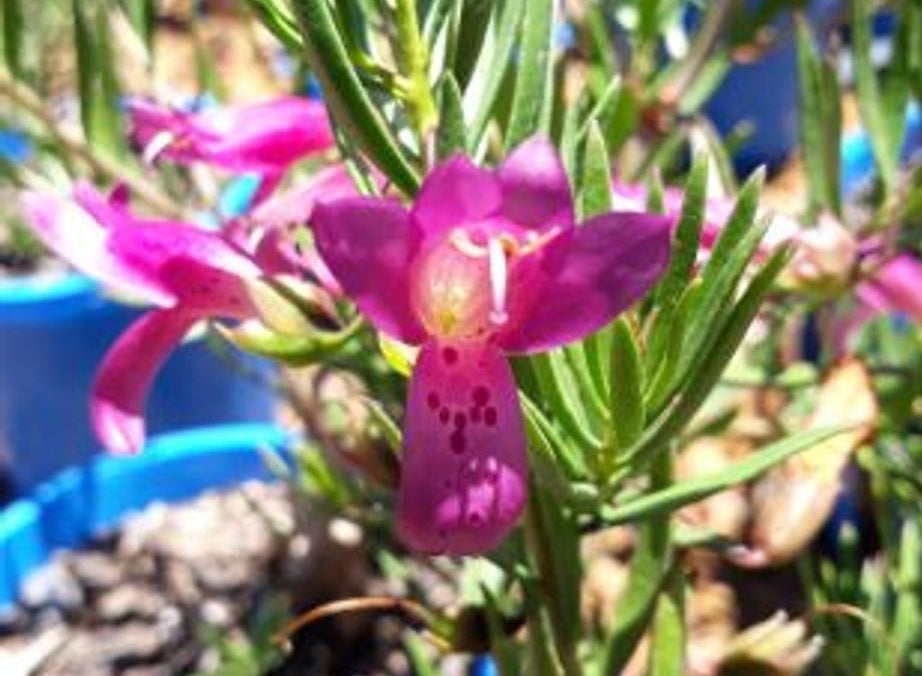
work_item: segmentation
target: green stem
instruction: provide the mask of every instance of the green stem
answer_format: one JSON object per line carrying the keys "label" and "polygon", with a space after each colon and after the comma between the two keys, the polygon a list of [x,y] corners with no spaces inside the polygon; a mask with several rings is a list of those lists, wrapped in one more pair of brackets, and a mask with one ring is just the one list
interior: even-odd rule
{"label": "green stem", "polygon": [[429,133],[436,124],[438,117],[437,111],[428,80],[427,72],[429,59],[426,45],[422,38],[417,15],[415,0],[397,0],[396,11],[397,42],[394,47],[402,74],[406,80],[406,89],[404,98],[407,104],[409,115],[421,139],[424,143]]}
{"label": "green stem", "polygon": [[563,673],[567,676],[581,676],[582,672],[577,653],[577,645],[572,638],[574,634],[566,619],[558,597],[555,582],[560,577],[555,569],[555,559],[551,552],[555,545],[549,532],[542,509],[538,486],[532,483],[525,520],[526,543],[538,571],[539,597],[546,611],[555,648]]}

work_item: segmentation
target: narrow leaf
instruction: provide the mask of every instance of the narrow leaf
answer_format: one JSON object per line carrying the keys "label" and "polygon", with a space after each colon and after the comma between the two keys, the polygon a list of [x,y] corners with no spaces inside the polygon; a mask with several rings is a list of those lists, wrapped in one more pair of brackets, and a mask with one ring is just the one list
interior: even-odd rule
{"label": "narrow leaf", "polygon": [[467,148],[467,135],[460,90],[452,74],[448,72],[443,76],[441,88],[441,95],[439,121],[436,137],[436,155],[441,159],[445,158],[455,152],[465,152]]}
{"label": "narrow leaf", "polygon": [[714,474],[691,479],[604,510],[603,518],[606,525],[616,525],[673,513],[685,505],[698,501],[732,486],[750,481],[786,459],[848,430],[840,427],[805,431],[788,436]]}
{"label": "narrow leaf", "polygon": [[332,115],[356,141],[359,146],[400,189],[412,196],[419,187],[419,177],[410,165],[360,80],[355,68],[349,59],[346,48],[338,32],[331,8],[325,0],[294,0],[293,6],[302,30],[306,58],[323,86],[325,98]]}
{"label": "narrow leaf", "polygon": [[529,0],[525,8],[521,45],[510,119],[506,134],[505,142],[506,148],[513,148],[526,138],[539,131],[547,132],[550,118],[550,102],[552,91],[553,68],[552,57],[553,32],[557,3],[553,0]]}
{"label": "narrow leaf", "polygon": [[616,448],[628,448],[639,436],[643,429],[645,414],[642,391],[643,385],[643,366],[635,338],[627,320],[619,317],[613,324],[611,336],[610,366],[611,418]]}
{"label": "narrow leaf", "polygon": [[604,138],[597,122],[592,120],[586,141],[581,182],[581,188],[579,197],[581,218],[585,219],[611,210],[611,187],[612,183],[610,159]]}

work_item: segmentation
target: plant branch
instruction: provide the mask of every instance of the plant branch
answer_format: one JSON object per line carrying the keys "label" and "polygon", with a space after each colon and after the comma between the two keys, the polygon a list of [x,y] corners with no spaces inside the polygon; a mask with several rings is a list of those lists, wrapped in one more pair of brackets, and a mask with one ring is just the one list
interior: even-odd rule
{"label": "plant branch", "polygon": [[428,61],[428,52],[420,31],[415,0],[396,0],[396,15],[397,39],[395,45],[395,50],[402,74],[406,80],[406,90],[404,96],[410,117],[421,140],[424,144],[429,133],[436,124],[438,116],[427,77]]}

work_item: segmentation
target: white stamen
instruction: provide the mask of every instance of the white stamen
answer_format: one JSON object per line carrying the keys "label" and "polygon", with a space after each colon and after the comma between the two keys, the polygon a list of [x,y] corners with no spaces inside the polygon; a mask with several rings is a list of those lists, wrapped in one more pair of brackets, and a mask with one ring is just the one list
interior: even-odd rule
{"label": "white stamen", "polygon": [[142,159],[145,165],[152,165],[162,152],[172,145],[176,139],[176,135],[169,131],[164,130],[157,133],[143,149]]}
{"label": "white stamen", "polygon": [[508,273],[506,256],[503,245],[500,239],[496,237],[490,237],[488,241],[489,271],[491,290],[491,299],[492,303],[489,318],[490,322],[498,326],[504,324],[508,319],[508,314],[505,307]]}

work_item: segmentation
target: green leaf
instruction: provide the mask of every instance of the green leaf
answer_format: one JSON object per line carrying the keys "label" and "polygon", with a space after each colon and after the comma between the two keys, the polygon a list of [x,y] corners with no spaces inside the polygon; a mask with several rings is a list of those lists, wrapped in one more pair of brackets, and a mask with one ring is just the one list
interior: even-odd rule
{"label": "green leaf", "polygon": [[727,222],[723,227],[720,235],[711,253],[710,259],[705,269],[703,277],[705,287],[709,286],[720,273],[734,250],[752,227],[757,211],[765,176],[764,168],[761,168],[752,174],[741,189],[733,210]]}
{"label": "green leaf", "polygon": [[572,374],[562,355],[558,350],[532,356],[529,360],[543,399],[548,410],[572,439],[582,446],[587,453],[601,447],[601,442],[590,428],[585,410],[582,405],[582,397],[575,387]]}
{"label": "green leaf", "polygon": [[522,576],[521,582],[527,623],[525,663],[521,673],[545,676],[567,676],[554,649],[553,635],[549,615],[540,593],[539,586],[539,581],[532,576]]}
{"label": "green leaf", "polygon": [[611,162],[602,132],[597,122],[593,119],[590,123],[584,155],[579,200],[581,218],[586,219],[593,216],[609,212],[611,208]]}
{"label": "green leaf", "polygon": [[442,160],[455,152],[467,152],[467,134],[462,105],[461,93],[457,83],[451,73],[447,72],[442,78],[439,123],[436,136],[436,154]]}
{"label": "green leaf", "polygon": [[478,148],[501,93],[505,76],[513,62],[513,54],[516,44],[516,36],[521,25],[526,0],[497,0],[494,4],[494,36],[489,50],[482,50],[478,67],[484,78],[483,85],[475,91],[473,87],[468,88],[465,95],[475,112],[470,129],[471,148]]}
{"label": "green leaf", "polygon": [[652,629],[652,643],[649,655],[649,676],[680,676],[686,672],[686,641],[684,595],[684,575],[681,569],[673,567],[663,590],[657,600]]}
{"label": "green leaf", "polygon": [[407,160],[387,125],[362,83],[355,68],[348,58],[347,50],[336,26],[331,9],[325,0],[294,0],[292,4],[302,30],[306,58],[322,85],[326,102],[332,115],[347,131],[357,144],[400,189],[410,195],[414,195],[419,185],[419,177]]}
{"label": "green leaf", "polygon": [[475,70],[475,66],[482,48],[490,22],[491,14],[496,3],[495,0],[462,0],[463,4],[458,32],[458,48],[455,54],[453,69],[454,76],[461,90],[466,88]]}
{"label": "green leaf", "polygon": [[685,336],[689,322],[689,316],[700,295],[701,285],[697,281],[689,285],[667,323],[661,329],[661,335],[668,336],[665,349],[655,371],[646,394],[647,409],[655,411],[659,410],[663,404],[667,395],[676,384],[675,379],[685,346]]}
{"label": "green leaf", "polygon": [[558,470],[554,474],[559,474],[559,470],[563,470],[570,481],[587,474],[581,453],[570,444],[565,443],[549,420],[533,400],[525,394],[520,392],[520,398],[526,423],[526,430],[531,441],[535,442],[535,448],[546,458],[551,458],[551,465]]}
{"label": "green leaf", "polygon": [[645,419],[645,412],[643,396],[643,366],[635,338],[627,320],[619,317],[613,324],[611,336],[610,361],[610,388],[611,402],[610,409],[615,449],[625,449],[635,442],[642,432]]}
{"label": "green leaf", "polygon": [[841,125],[840,91],[833,76],[832,84],[828,84],[830,69],[816,53],[811,32],[806,20],[800,15],[796,15],[796,28],[801,109],[800,116],[801,147],[809,185],[809,198],[813,214],[826,209],[837,214],[841,213],[839,179],[839,156]]}
{"label": "green leaf", "polygon": [[2,24],[2,53],[5,64],[10,73],[17,77],[22,77],[23,57],[22,39],[25,34],[24,29],[23,0],[0,0],[0,24]]}
{"label": "green leaf", "polygon": [[538,131],[549,132],[550,116],[550,104],[553,88],[553,66],[552,55],[553,33],[557,4],[556,0],[529,0],[525,8],[521,49],[509,123],[505,139],[505,148],[510,149]]}
{"label": "green leaf", "polygon": [[452,11],[453,7],[462,0],[434,0],[430,5],[428,12],[423,21],[423,36],[431,52],[440,33]]}
{"label": "green leaf", "polygon": [[384,409],[380,403],[371,399],[365,399],[366,406],[375,424],[380,431],[389,448],[397,458],[401,455],[403,446],[403,436],[399,426]]}
{"label": "green leaf", "polygon": [[685,186],[681,212],[676,228],[675,240],[670,253],[669,267],[657,287],[654,297],[662,313],[664,307],[670,308],[674,306],[685,290],[692,274],[699,250],[701,232],[705,220],[708,179],[708,161],[706,155],[700,154],[695,158]]}
{"label": "green leaf", "polygon": [[602,517],[606,525],[615,525],[634,522],[672,513],[684,506],[701,500],[735,485],[748,482],[788,458],[847,430],[841,427],[812,430],[797,433],[771,444],[759,452],[749,455],[718,472],[678,483],[662,490],[649,493],[616,506],[604,509]]}
{"label": "green leaf", "polygon": [[118,103],[121,94],[114,70],[114,62],[110,50],[111,38],[107,14],[96,4],[73,0],[72,5],[77,62],[77,74],[81,119],[87,140],[95,147],[111,155],[116,155],[126,150]]}
{"label": "green leaf", "polygon": [[880,89],[871,59],[872,47],[872,38],[870,24],[870,9],[867,0],[849,0],[849,7],[855,82],[857,104],[863,125],[867,131],[885,192],[889,194],[895,189],[900,155],[892,153],[897,144],[893,139],[894,133],[902,137],[903,127],[893,128],[889,126]]}
{"label": "green leaf", "polygon": [[291,14],[287,7],[281,6],[279,2],[272,0],[245,0],[245,4],[252,10],[266,28],[280,41],[289,52],[300,52],[304,47],[303,39],[298,30],[297,21]]}
{"label": "green leaf", "polygon": [[147,47],[148,51],[152,53],[152,49],[153,33],[156,21],[156,11],[155,0],[122,0],[122,4],[126,15],[132,27],[143,43]]}
{"label": "green leaf", "polygon": [[[642,435],[618,460],[623,467],[629,467],[638,462],[647,462],[651,456],[660,452],[686,426],[718,380],[721,374],[742,341],[750,324],[757,314],[762,301],[779,273],[790,258],[790,250],[782,249],[774,254],[752,279],[739,301],[735,305],[726,320],[717,324],[716,330],[720,337],[705,354],[696,353],[695,362],[681,394],[646,427]],[[617,477],[612,485],[617,486]]]}

